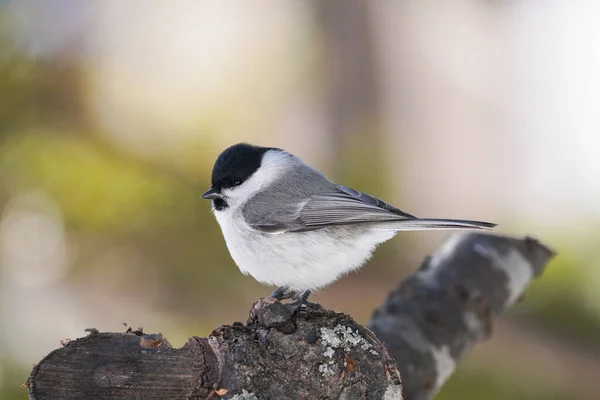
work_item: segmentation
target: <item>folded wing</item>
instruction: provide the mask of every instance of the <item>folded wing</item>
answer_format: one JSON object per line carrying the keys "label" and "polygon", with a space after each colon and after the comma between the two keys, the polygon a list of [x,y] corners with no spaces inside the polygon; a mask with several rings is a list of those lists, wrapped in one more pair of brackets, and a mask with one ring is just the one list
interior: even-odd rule
{"label": "folded wing", "polygon": [[312,195],[308,198],[273,202],[278,205],[270,210],[262,208],[261,212],[249,212],[245,213],[246,222],[255,229],[272,233],[295,232],[309,231],[332,226],[374,222],[392,221],[415,218],[376,198],[340,185],[335,185],[331,191]]}

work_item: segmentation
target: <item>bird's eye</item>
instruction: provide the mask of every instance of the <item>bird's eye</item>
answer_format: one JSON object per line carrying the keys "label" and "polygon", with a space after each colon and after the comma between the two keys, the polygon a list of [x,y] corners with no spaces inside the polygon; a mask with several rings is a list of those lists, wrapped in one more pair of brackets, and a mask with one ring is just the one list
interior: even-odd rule
{"label": "bird's eye", "polygon": [[233,181],[233,185],[236,186],[238,186],[242,184],[242,180],[238,178],[235,178]]}

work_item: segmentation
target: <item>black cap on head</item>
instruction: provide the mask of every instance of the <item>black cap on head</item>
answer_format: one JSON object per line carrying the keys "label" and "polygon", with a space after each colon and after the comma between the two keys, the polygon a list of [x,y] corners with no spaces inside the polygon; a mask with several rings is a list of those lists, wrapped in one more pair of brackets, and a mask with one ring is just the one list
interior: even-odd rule
{"label": "black cap on head", "polygon": [[239,143],[224,150],[218,157],[213,168],[211,181],[213,190],[219,191],[224,188],[228,188],[240,185],[248,179],[261,165],[263,155],[268,151],[273,150],[281,150],[276,148],[256,146],[244,143]]}

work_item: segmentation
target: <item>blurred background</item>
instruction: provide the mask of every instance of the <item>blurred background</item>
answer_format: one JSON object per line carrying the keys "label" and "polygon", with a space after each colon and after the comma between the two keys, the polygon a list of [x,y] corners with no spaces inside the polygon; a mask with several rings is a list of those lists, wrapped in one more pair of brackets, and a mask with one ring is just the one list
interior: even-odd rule
{"label": "blurred background", "polygon": [[[496,324],[492,339],[474,348],[437,399],[599,399],[600,395],[600,117],[600,3],[591,0],[501,1],[479,0],[366,2],[361,0],[250,2],[194,1],[141,1],[0,0],[0,399],[27,399],[26,390],[20,388],[35,363],[65,340],[80,337],[91,326],[103,331],[125,331],[124,324],[163,334],[178,347],[191,335],[206,336],[218,325],[246,320],[252,301],[272,291],[240,273],[229,256],[218,226],[201,194],[208,186],[213,161],[223,148],[240,141],[285,148],[326,173],[331,179],[378,196],[418,216],[478,219],[498,222],[500,233],[535,236],[559,252],[542,278],[533,284],[521,302]],[[324,306],[350,314],[363,324],[395,285],[448,237],[448,232],[404,233],[382,246],[368,266],[313,296]]]}

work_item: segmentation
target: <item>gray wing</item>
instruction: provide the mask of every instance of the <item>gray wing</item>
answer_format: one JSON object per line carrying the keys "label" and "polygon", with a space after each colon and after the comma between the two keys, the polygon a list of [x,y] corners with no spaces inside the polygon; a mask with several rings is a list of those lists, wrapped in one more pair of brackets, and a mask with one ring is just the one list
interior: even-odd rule
{"label": "gray wing", "polygon": [[244,214],[246,221],[252,228],[269,233],[298,232],[310,231],[333,226],[364,223],[395,221],[412,219],[416,218],[376,198],[341,185],[337,185],[330,183],[323,190],[305,197],[286,198],[278,199],[275,192],[268,203],[275,205],[269,210],[265,207],[255,207],[251,210],[245,210]]}

